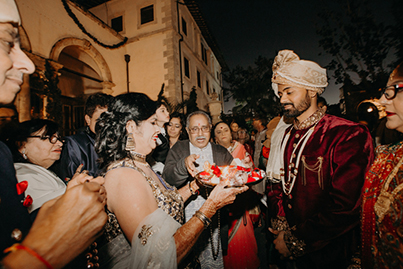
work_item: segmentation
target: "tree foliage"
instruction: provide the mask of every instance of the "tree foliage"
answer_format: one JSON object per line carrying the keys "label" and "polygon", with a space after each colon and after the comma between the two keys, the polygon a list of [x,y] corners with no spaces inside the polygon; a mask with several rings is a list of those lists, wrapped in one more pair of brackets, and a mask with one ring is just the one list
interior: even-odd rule
{"label": "tree foliage", "polygon": [[158,99],[157,100],[165,102],[165,103],[170,111],[170,115],[171,114],[175,112],[183,113],[183,111],[186,111],[186,115],[192,113],[192,112],[200,110],[197,105],[197,97],[196,88],[192,88],[188,99],[182,101],[182,102],[174,104],[175,103],[169,102],[169,101],[164,95],[164,85],[163,83],[160,91],[158,95]]}
{"label": "tree foliage", "polygon": [[273,117],[278,114],[278,107],[275,95],[271,87],[272,68],[273,60],[260,56],[255,61],[253,66],[249,66],[245,68],[238,66],[223,75],[224,80],[227,82],[228,86],[224,90],[224,96],[227,102],[232,97],[236,102],[236,106],[232,109],[233,115],[243,115],[247,116],[256,115],[263,115],[269,118]]}
{"label": "tree foliage", "polygon": [[393,42],[393,44],[396,50],[395,54],[396,58],[396,60],[393,65],[394,68],[397,64],[400,64],[403,60],[403,22],[402,18],[403,10],[403,1],[401,0],[394,0],[392,4],[391,12],[393,17],[394,23],[391,28],[391,34]]}
{"label": "tree foliage", "polygon": [[369,0],[337,0],[333,2],[333,9],[329,6],[319,14],[321,24],[317,26],[317,32],[320,37],[319,46],[323,48],[325,52],[332,56],[332,60],[326,67],[330,70],[334,70],[333,76],[336,80],[336,84],[340,84],[347,80],[359,79],[358,83],[364,82],[368,82],[372,83],[380,80],[384,81],[390,71],[387,67],[385,60],[394,44],[391,32],[391,27],[375,20]]}
{"label": "tree foliage", "polygon": [[51,65],[47,59],[45,65],[45,69],[43,81],[44,83],[43,91],[45,96],[47,96],[47,104],[46,106],[47,118],[56,122],[60,125],[62,124],[62,115],[61,96],[61,91],[58,86],[59,79],[58,78],[58,74]]}

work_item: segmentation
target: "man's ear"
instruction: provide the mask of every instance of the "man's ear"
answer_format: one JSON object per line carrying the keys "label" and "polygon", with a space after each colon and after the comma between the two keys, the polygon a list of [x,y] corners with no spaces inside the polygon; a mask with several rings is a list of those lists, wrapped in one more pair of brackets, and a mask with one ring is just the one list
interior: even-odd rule
{"label": "man's ear", "polygon": [[88,127],[89,126],[90,126],[91,117],[90,116],[86,114],[85,117],[85,121]]}
{"label": "man's ear", "polygon": [[308,90],[308,95],[309,93],[310,98],[314,98],[317,97],[317,92],[312,90]]}

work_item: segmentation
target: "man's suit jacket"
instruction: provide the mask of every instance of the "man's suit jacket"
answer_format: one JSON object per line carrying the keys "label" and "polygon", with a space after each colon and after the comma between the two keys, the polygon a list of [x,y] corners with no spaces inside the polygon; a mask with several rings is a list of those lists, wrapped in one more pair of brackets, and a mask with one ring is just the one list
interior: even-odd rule
{"label": "man's suit jacket", "polygon": [[27,209],[21,204],[25,197],[25,193],[18,194],[16,185],[18,182],[15,175],[16,173],[14,167],[11,153],[7,146],[4,143],[0,142],[0,160],[1,158],[0,167],[0,260],[4,255],[3,250],[15,243],[20,243],[27,234],[32,224]]}
{"label": "man's suit jacket", "polygon": [[[189,140],[183,140],[179,141],[169,150],[164,169],[163,174],[163,178],[169,183],[174,186],[179,187],[185,184],[190,176],[187,170],[185,163],[185,158],[190,155],[190,149]],[[216,144],[210,143],[212,147],[213,157],[214,163],[219,166],[227,165],[231,164],[233,158],[226,148]]]}
{"label": "man's suit jacket", "polygon": [[94,177],[99,175],[99,167],[97,162],[98,156],[94,148],[95,141],[93,137],[91,137],[88,127],[85,131],[81,131],[78,133],[72,136],[65,137],[65,143],[64,143],[58,169],[56,169],[58,176],[62,179],[70,178],[71,179],[80,164],[84,164],[82,170],[86,170],[89,171],[89,175],[94,176]]}

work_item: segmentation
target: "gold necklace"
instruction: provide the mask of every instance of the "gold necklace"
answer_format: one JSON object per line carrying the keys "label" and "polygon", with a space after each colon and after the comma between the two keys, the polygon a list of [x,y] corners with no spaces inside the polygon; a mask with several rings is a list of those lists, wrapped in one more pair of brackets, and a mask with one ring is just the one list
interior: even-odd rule
{"label": "gold necklace", "polygon": [[143,164],[147,164],[146,159],[146,155],[133,151],[130,151],[130,155],[133,160]]}
{"label": "gold necklace", "polygon": [[374,206],[374,209],[375,213],[378,217],[378,221],[381,222],[388,211],[389,211],[390,205],[395,199],[396,194],[402,190],[403,188],[403,183],[400,184],[390,193],[387,192],[390,183],[397,173],[400,167],[403,163],[403,156],[402,156],[397,164],[392,171],[388,176],[386,180],[386,182],[383,186]]}

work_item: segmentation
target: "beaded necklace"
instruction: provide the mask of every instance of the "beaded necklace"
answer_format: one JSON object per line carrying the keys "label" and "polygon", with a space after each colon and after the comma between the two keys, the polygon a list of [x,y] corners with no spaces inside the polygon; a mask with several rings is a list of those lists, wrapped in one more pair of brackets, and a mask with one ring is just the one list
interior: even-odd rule
{"label": "beaded necklace", "polygon": [[[285,136],[283,141],[281,145],[281,155],[283,160],[285,151],[290,134],[293,129],[299,130],[311,127],[303,136],[298,142],[295,146],[292,152],[288,165],[287,182],[285,179],[284,169],[284,165],[283,161],[280,161],[281,165],[280,172],[280,179],[282,183],[282,187],[285,194],[288,196],[291,194],[293,188],[298,174],[298,170],[300,163],[303,151],[309,139],[313,133],[316,126],[325,114],[323,110],[319,108],[319,109],[304,121],[299,123],[296,119],[293,125]],[[297,151],[299,147],[298,155],[295,154]],[[295,164],[293,162],[296,157]]]}
{"label": "beaded necklace", "polygon": [[[294,148],[292,152],[291,157],[289,163],[287,177],[287,181],[285,181],[284,174],[284,169],[282,170],[281,177],[282,186],[283,190],[286,195],[290,195],[294,186],[297,177],[300,161],[302,154],[307,142],[313,133],[316,125],[315,123],[304,135],[298,142]],[[281,152],[284,153],[288,140],[290,136],[290,133],[294,127],[293,126],[287,134],[286,134],[285,138],[281,147]],[[295,153],[299,147],[300,143],[301,145],[300,149],[297,156]],[[296,155],[295,167],[293,167],[293,161]]]}

